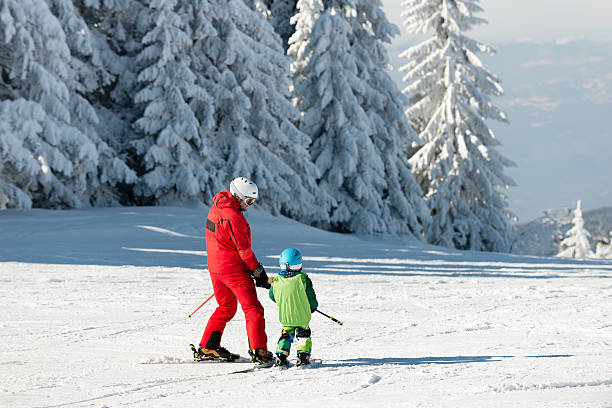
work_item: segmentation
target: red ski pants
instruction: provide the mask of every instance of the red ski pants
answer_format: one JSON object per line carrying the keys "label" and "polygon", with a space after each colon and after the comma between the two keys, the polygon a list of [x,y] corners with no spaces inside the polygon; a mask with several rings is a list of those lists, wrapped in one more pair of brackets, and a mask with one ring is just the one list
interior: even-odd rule
{"label": "red ski pants", "polygon": [[264,310],[257,297],[256,289],[253,280],[250,275],[242,271],[237,273],[210,274],[213,286],[214,293],[218,306],[209,319],[200,343],[201,347],[205,348],[212,333],[217,332],[223,333],[226,325],[234,316],[237,310],[237,302],[239,302],[245,315],[246,327],[249,343],[249,348],[254,349],[261,348],[267,350],[267,338],[265,330],[265,325]]}

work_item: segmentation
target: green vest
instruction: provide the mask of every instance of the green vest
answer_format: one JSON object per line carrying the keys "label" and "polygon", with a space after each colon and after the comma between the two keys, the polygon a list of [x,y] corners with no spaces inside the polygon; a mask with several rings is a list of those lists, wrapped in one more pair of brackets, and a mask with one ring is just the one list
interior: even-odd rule
{"label": "green vest", "polygon": [[298,326],[303,327],[308,326],[311,319],[311,311],[309,301],[306,292],[306,279],[304,274],[300,273],[295,276],[287,278],[280,276],[275,277],[272,285],[274,298],[278,306],[279,312],[279,321],[284,326]]}

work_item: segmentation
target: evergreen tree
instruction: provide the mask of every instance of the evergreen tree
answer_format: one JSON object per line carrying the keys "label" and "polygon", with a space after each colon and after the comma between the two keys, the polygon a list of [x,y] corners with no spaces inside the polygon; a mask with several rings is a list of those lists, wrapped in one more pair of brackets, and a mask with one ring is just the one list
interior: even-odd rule
{"label": "evergreen tree", "polygon": [[411,168],[406,157],[407,146],[417,141],[418,137],[409,124],[403,110],[405,99],[388,73],[389,61],[388,54],[383,43],[390,43],[392,37],[399,34],[399,29],[388,21],[382,9],[381,0],[357,0],[355,4],[357,12],[350,20],[352,28],[352,51],[357,57],[359,76],[365,84],[365,91],[360,96],[360,103],[372,123],[372,139],[384,161],[387,192],[383,192],[385,218],[390,219],[388,227],[389,232],[406,232],[406,228],[417,236],[421,236],[423,226],[429,223],[428,210],[422,198],[422,191],[411,175]]}
{"label": "evergreen tree", "polygon": [[302,129],[313,138],[311,154],[322,175],[318,185],[334,198],[329,227],[335,230],[366,233],[379,232],[405,233],[410,231],[419,237],[427,216],[418,185],[414,182],[404,153],[406,144],[414,135],[402,111],[402,95],[386,72],[388,57],[380,42],[398,30],[385,19],[379,2],[373,3],[335,0],[326,2],[325,11],[321,13],[323,3],[315,1],[301,1],[298,5],[299,13],[295,16],[296,32],[291,39],[289,53],[296,59],[293,66],[296,100],[303,115]]}
{"label": "evergreen tree", "polygon": [[297,11],[297,4],[300,0],[271,0],[271,4],[269,6],[270,12],[270,16],[269,20],[275,31],[281,38],[284,51],[287,52],[289,45],[289,39],[294,33],[295,29],[291,22],[291,20]]}
{"label": "evergreen tree", "polygon": [[[72,117],[82,112],[72,112],[71,91],[66,85],[70,77],[75,74],[67,63],[70,59],[70,54],[62,28],[43,0],[4,0],[0,6],[0,19],[2,26],[0,33],[0,60],[2,75],[2,132],[0,139],[3,162],[0,175],[4,188],[3,206],[28,208],[30,203],[42,207],[79,207],[89,205],[88,186],[97,180],[99,155],[96,147],[80,129],[72,124],[80,120]],[[24,199],[26,194],[31,201]],[[9,133],[15,132],[18,137]]]}
{"label": "evergreen tree", "polygon": [[591,249],[589,241],[590,233],[585,228],[581,208],[581,201],[578,199],[576,208],[574,211],[573,226],[566,234],[566,238],[561,241],[560,245],[562,249],[557,255],[557,257],[578,258],[594,258],[594,254]]}
{"label": "evergreen tree", "polygon": [[217,4],[215,26],[223,44],[212,64],[219,73],[218,83],[223,85],[224,91],[218,95],[216,111],[217,125],[214,137],[220,141],[220,149],[226,163],[227,183],[232,177],[245,176],[254,180],[260,188],[261,199],[258,204],[273,213],[281,213],[310,224],[327,218],[326,199],[316,187],[317,169],[310,160],[307,149],[310,143],[309,137],[297,129],[295,124],[299,119],[299,112],[291,105],[289,64],[290,60],[284,55],[279,38],[261,12],[250,8],[241,0],[222,0]]}
{"label": "evergreen tree", "polygon": [[409,84],[403,91],[410,99],[406,113],[419,136],[421,147],[410,159],[414,177],[421,186],[433,220],[427,232],[428,239],[433,244],[464,249],[495,251],[507,251],[512,215],[507,208],[507,198],[504,191],[515,183],[503,173],[504,167],[515,165],[494,149],[500,144],[484,120],[491,119],[506,122],[506,116],[491,103],[490,97],[501,95],[503,91],[498,78],[485,69],[476,54],[480,52],[493,52],[490,47],[468,38],[462,34],[476,24],[486,22],[473,14],[482,11],[477,0],[407,0],[404,15],[408,32],[423,33],[433,30],[433,37],[408,49],[400,56],[410,61],[400,70],[406,72],[404,79]]}
{"label": "evergreen tree", "polygon": [[145,172],[136,190],[138,196],[150,197],[155,203],[164,203],[172,200],[201,199],[201,192],[207,190],[205,183],[208,179],[205,167],[205,158],[200,155],[203,146],[207,141],[200,137],[200,123],[193,110],[192,105],[200,107],[212,105],[212,99],[206,90],[197,84],[197,75],[192,70],[190,56],[192,52],[192,33],[185,7],[176,0],[153,0],[150,4],[152,26],[143,39],[145,46],[137,58],[143,68],[136,79],[144,86],[135,95],[135,103],[146,105],[141,117],[135,123],[136,127],[143,132],[144,137],[133,142],[138,156],[142,158],[142,162]]}
{"label": "evergreen tree", "polygon": [[295,26],[294,33],[288,40],[288,45],[287,54],[292,58],[291,71],[294,76],[294,82],[297,83],[303,80],[302,72],[304,68],[309,62],[312,51],[307,55],[305,51],[311,39],[311,34],[314,24],[324,9],[322,0],[298,0],[296,7],[298,12],[291,18],[290,23]]}
{"label": "evergreen tree", "polygon": [[42,166],[41,160],[33,149],[39,142],[43,128],[42,124],[47,120],[46,115],[40,104],[20,98],[15,100],[6,100],[0,101],[0,211],[9,208],[28,209],[32,208],[32,200],[30,196],[29,185],[37,184],[43,172],[49,170]]}
{"label": "evergreen tree", "polygon": [[226,170],[225,158],[222,151],[223,143],[217,132],[220,119],[226,113],[219,109],[221,102],[231,99],[231,93],[224,87],[222,78],[222,70],[226,70],[219,57],[225,52],[225,45],[214,24],[220,20],[217,14],[225,15],[225,10],[208,0],[190,0],[185,2],[186,19],[190,22],[192,34],[192,49],[190,57],[192,71],[197,75],[195,84],[206,92],[210,99],[204,98],[196,98],[191,100],[190,105],[199,124],[200,143],[198,147],[198,152],[200,156],[200,163],[205,172],[200,179],[201,198],[204,203],[210,203],[217,192],[227,187],[229,175]]}
{"label": "evergreen tree", "polygon": [[71,69],[71,74],[66,77],[66,84],[70,93],[70,101],[71,123],[85,134],[95,145],[99,155],[98,168],[98,177],[89,181],[87,188],[89,200],[93,205],[108,205],[118,201],[117,183],[133,183],[137,180],[134,171],[129,168],[117,151],[108,145],[98,134],[99,124],[99,119],[95,109],[91,104],[89,100],[95,101],[95,96],[99,91],[113,82],[113,76],[103,65],[96,39],[74,5],[71,0],[47,0],[51,11],[58,19],[66,35],[66,41],[71,54],[68,64]]}
{"label": "evergreen tree", "polygon": [[[151,13],[143,0],[87,0],[74,3],[87,26],[93,47],[93,54],[85,60],[91,65],[91,69],[98,77],[98,88],[86,97],[95,110],[99,120],[96,133],[132,168],[137,169],[141,166],[141,157],[137,156],[131,147],[131,142],[142,136],[134,133],[133,122],[138,119],[140,112],[139,106],[135,106],[133,98],[140,86],[136,76],[141,69],[137,57],[143,47],[142,38],[151,24]],[[135,203],[131,185],[121,187],[125,200]]]}
{"label": "evergreen tree", "polygon": [[329,227],[336,230],[365,232],[382,231],[386,228],[380,215],[383,204],[379,192],[386,187],[383,176],[384,164],[369,137],[371,133],[370,122],[359,103],[356,93],[363,84],[358,78],[356,62],[350,51],[350,25],[340,14],[343,10],[332,7],[320,15],[313,28],[306,55],[311,54],[309,63],[302,71],[305,80],[296,84],[296,96],[300,102],[299,107],[303,114],[302,128],[313,140],[311,155],[321,174],[319,185],[322,190],[329,192],[334,199]]}

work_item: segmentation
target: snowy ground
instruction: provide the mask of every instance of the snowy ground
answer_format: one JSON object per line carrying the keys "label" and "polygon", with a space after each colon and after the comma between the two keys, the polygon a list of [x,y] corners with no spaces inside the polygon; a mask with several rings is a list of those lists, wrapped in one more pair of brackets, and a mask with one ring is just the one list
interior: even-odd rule
{"label": "snowy ground", "polygon": [[[227,374],[249,364],[141,364],[152,360],[190,359],[188,343],[198,343],[207,318],[215,306],[214,299],[189,320],[186,316],[212,293],[205,262],[202,226],[206,211],[201,208],[156,207],[62,211],[0,212],[0,407],[107,407],[126,406],[159,407],[271,407],[287,405],[323,407],[386,406],[395,407],[612,407],[612,263],[451,251],[393,238],[365,238],[324,232],[250,210],[255,252],[270,273],[275,273],[277,253],[290,245],[300,249],[316,290],[321,310],[344,321],[342,328],[319,314],[312,316],[313,355],[324,360],[322,365],[313,369],[266,370],[244,374]],[[240,309],[224,335],[224,346],[245,355],[247,347],[243,316]],[[257,289],[265,309],[270,348],[274,347],[280,330],[275,307],[263,289]]]}

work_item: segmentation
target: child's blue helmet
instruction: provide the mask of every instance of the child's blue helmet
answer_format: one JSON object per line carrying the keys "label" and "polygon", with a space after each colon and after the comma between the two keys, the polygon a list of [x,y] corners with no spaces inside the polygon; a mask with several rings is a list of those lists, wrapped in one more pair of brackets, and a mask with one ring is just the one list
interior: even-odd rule
{"label": "child's blue helmet", "polygon": [[302,256],[299,250],[292,248],[287,248],[281,252],[279,259],[279,264],[281,271],[281,276],[283,272],[300,272],[302,268]]}

